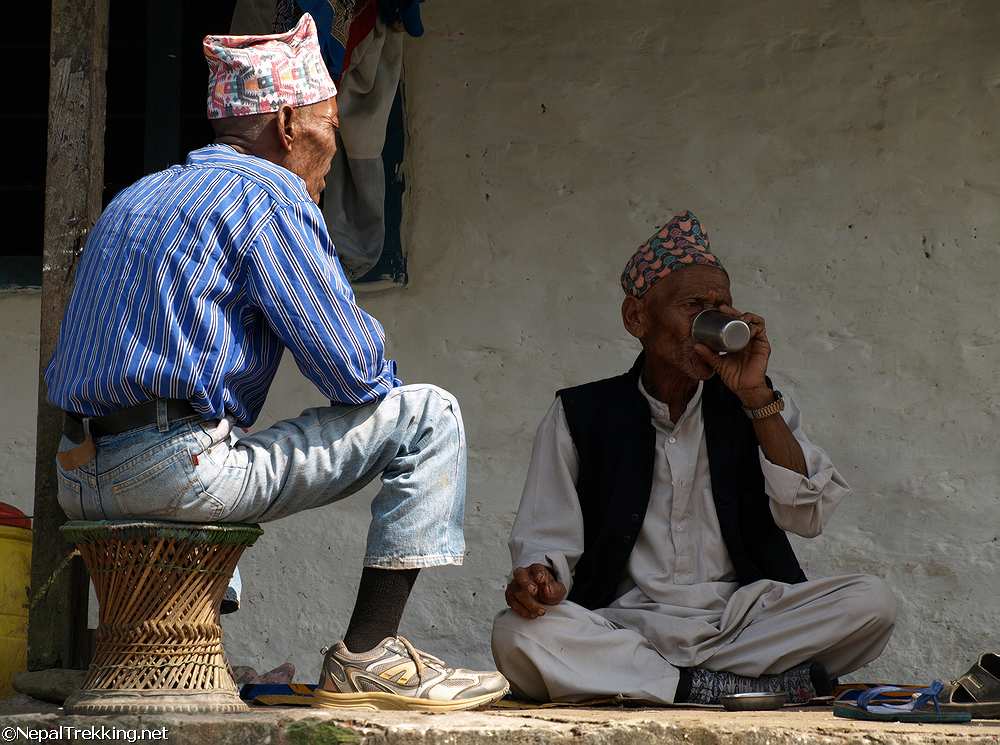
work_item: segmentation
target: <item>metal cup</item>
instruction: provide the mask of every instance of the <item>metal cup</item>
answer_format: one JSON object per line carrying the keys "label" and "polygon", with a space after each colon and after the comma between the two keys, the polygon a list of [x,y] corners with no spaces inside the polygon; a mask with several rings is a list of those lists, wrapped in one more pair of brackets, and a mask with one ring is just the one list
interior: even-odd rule
{"label": "metal cup", "polygon": [[751,331],[749,325],[743,321],[732,317],[712,308],[703,311],[696,316],[692,325],[692,334],[695,340],[707,346],[717,352],[731,353],[740,351],[748,345],[751,337]]}

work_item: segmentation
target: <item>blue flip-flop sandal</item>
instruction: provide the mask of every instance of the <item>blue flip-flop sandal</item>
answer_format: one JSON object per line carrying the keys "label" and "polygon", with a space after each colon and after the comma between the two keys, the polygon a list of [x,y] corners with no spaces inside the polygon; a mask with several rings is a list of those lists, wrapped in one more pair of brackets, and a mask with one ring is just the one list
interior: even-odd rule
{"label": "blue flip-flop sandal", "polygon": [[[866,690],[846,691],[834,704],[834,715],[839,717],[871,721],[926,723],[962,723],[971,721],[971,714],[966,711],[946,711],[941,709],[939,697],[945,687],[941,681],[933,681],[930,687],[912,690],[894,686],[882,686]],[[910,699],[902,703],[900,696],[910,693]]]}

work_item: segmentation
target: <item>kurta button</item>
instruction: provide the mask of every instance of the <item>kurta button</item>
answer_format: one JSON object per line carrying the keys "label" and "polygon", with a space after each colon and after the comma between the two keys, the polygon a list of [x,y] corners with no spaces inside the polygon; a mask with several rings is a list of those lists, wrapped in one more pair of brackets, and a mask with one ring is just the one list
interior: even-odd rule
{"label": "kurta button", "polygon": [[631,535],[627,535],[623,537],[623,543],[627,544],[631,542],[632,538],[632,536]]}
{"label": "kurta button", "polygon": [[676,443],[676,437],[672,436],[670,438],[669,436],[668,442],[672,444]]}
{"label": "kurta button", "polygon": [[633,522],[638,522],[640,518],[639,514],[634,512],[631,516],[632,523]]}

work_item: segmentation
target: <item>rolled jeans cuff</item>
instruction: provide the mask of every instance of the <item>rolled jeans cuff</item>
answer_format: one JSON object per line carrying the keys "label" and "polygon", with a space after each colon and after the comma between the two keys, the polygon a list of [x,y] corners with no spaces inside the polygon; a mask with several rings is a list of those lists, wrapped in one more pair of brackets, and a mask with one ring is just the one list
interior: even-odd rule
{"label": "rolled jeans cuff", "polygon": [[464,554],[433,554],[432,555],[379,557],[366,555],[362,566],[367,567],[385,569],[416,569],[450,565],[461,566],[464,562]]}

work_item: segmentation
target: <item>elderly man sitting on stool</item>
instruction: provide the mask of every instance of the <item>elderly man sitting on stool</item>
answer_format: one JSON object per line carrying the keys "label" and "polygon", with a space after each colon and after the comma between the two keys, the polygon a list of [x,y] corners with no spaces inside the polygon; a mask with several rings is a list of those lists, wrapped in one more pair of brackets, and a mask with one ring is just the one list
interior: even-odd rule
{"label": "elderly man sitting on stool", "polygon": [[[517,693],[539,701],[571,702],[614,695],[656,703],[718,703],[723,694],[753,691],[785,691],[795,703],[830,692],[834,677],[853,671],[880,655],[894,627],[895,600],[880,579],[862,575],[806,580],[784,531],[816,537],[849,488],[826,454],[804,436],[796,403],[771,388],[766,372],[771,349],[762,317],[733,310],[729,279],[696,218],[690,212],[673,219],[636,252],[622,274],[624,326],[644,347],[633,368],[624,375],[560,391],[538,430],[524,492],[510,540],[514,573],[505,595],[510,608],[496,618],[492,640],[495,659]],[[751,342],[741,352],[721,355],[692,339],[692,321],[701,311],[713,308],[750,324]]]}
{"label": "elderly man sitting on stool", "polygon": [[[507,682],[495,671],[456,670],[397,635],[400,618],[420,569],[462,563],[465,551],[463,527],[466,480],[466,442],[458,401],[433,385],[403,385],[385,351],[383,326],[357,305],[317,204],[336,148],[337,91],[324,64],[313,20],[306,13],[296,28],[282,35],[206,38],[204,47],[211,70],[208,107],[217,142],[190,153],[185,163],[145,177],[115,196],[90,233],[53,359],[46,373],[49,400],[68,414],[59,456],[59,503],[70,518],[90,520],[147,517],[184,522],[262,522],[329,506],[379,477],[356,604],[344,638],[326,652],[313,704],[332,708],[463,709],[485,705],[505,694]],[[250,426],[257,419],[285,348],[330,403],[234,441],[231,429]]]}

